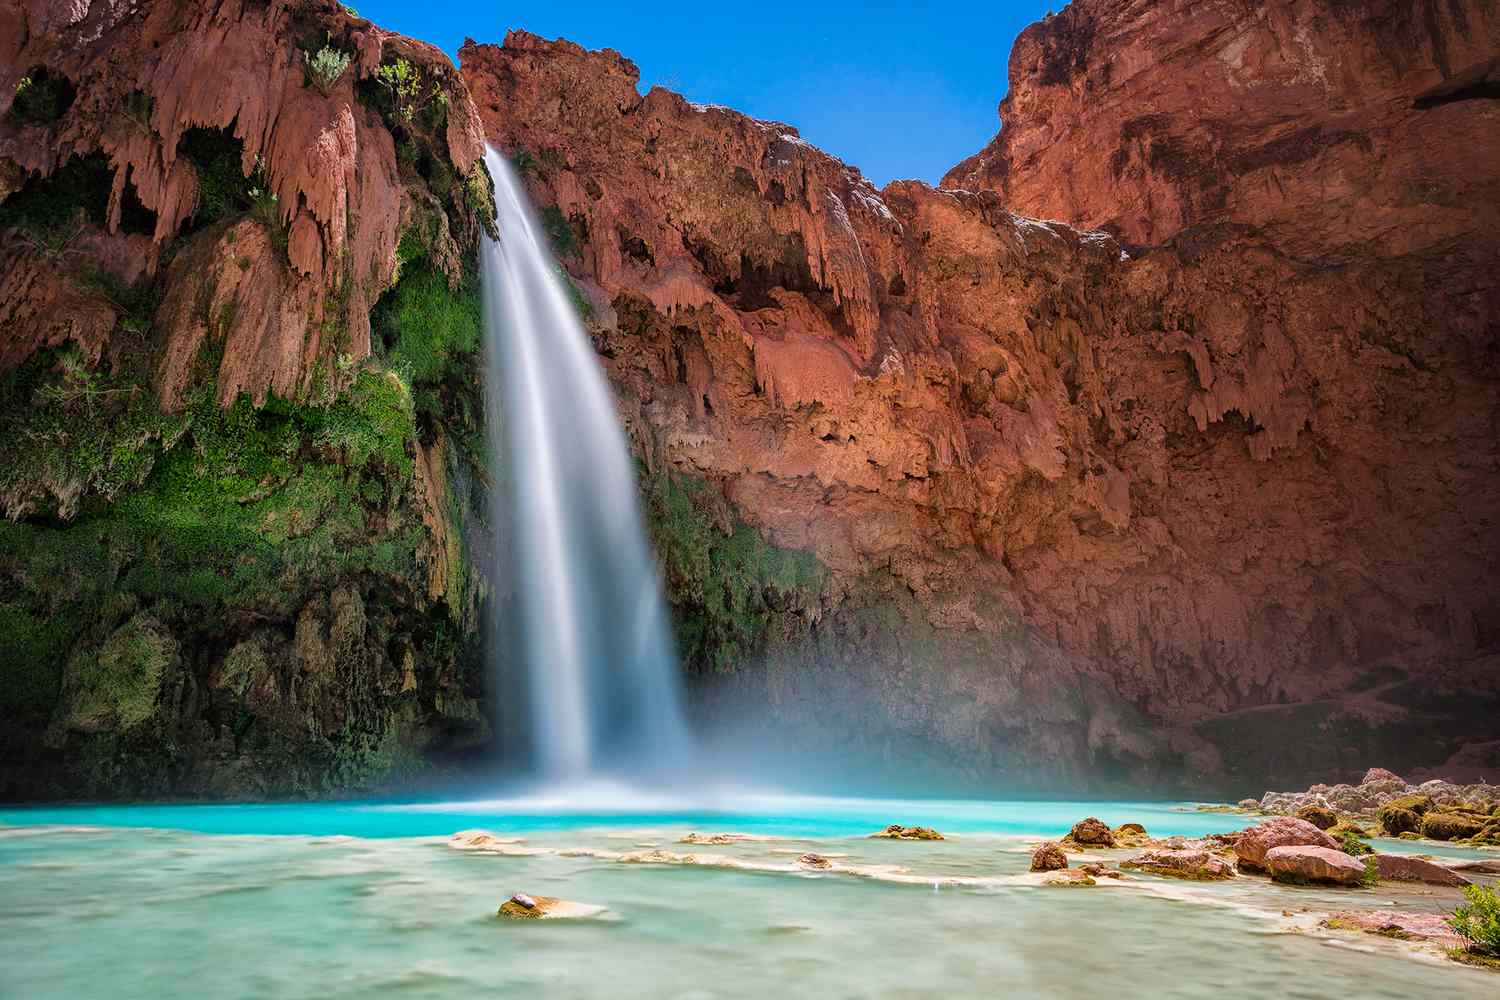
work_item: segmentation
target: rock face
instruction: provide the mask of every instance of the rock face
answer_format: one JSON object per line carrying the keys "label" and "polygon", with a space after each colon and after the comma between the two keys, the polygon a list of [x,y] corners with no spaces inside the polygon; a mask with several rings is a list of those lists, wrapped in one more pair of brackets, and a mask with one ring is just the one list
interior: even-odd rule
{"label": "rock face", "polygon": [[1160,876],[1204,881],[1234,878],[1234,871],[1227,861],[1209,852],[1196,850],[1152,850],[1121,863],[1122,867],[1136,869]]}
{"label": "rock face", "polygon": [[1311,823],[1293,817],[1277,816],[1240,832],[1233,846],[1241,867],[1251,870],[1263,870],[1267,867],[1266,858],[1269,851],[1278,847],[1307,846],[1331,849],[1337,848],[1338,844],[1334,839]]}
{"label": "rock face", "polygon": [[1267,851],[1263,860],[1265,868],[1274,878],[1287,881],[1322,883],[1349,886],[1360,886],[1365,875],[1365,866],[1357,859],[1335,849],[1315,846],[1278,846]]}
{"label": "rock face", "polygon": [[[464,259],[474,255],[488,195],[477,116],[451,62],[434,48],[375,28],[331,0],[45,3],[0,0],[0,672],[0,797],[297,797],[397,786],[458,763],[491,735],[478,703],[477,576],[470,572],[459,523],[472,500],[446,484],[473,480],[463,436],[478,408],[444,352],[443,332],[424,322],[420,355],[393,300],[410,301],[416,284],[463,302]],[[404,63],[425,108],[404,107],[377,75]],[[306,65],[321,47],[347,62],[336,77],[315,82]]]}
{"label": "rock face", "polygon": [[1448,248],[1500,223],[1500,180],[1493,166],[1497,143],[1490,109],[1500,42],[1500,11],[1485,0],[1345,4],[1320,0],[1276,0],[1251,6],[1175,0],[1146,6],[1109,0],[1081,0],[1023,31],[1010,54],[1010,89],[999,110],[1005,125],[992,143],[945,176],[944,186],[996,190],[1019,212],[1113,232],[1130,244],[1155,245],[1199,224],[1226,222],[1253,228],[1295,257],[1399,256]]}
{"label": "rock face", "polygon": [[[771,621],[751,634],[734,634],[735,655],[718,661],[714,610],[694,604],[693,588],[673,589],[681,618],[710,639],[689,650],[690,667],[732,672],[702,698],[711,725],[721,688],[787,721],[818,703],[817,658],[804,651],[816,630],[844,657],[870,746],[921,735],[957,768],[991,781],[1023,781],[1003,768],[1045,745],[1053,784],[1103,770],[1158,780],[1189,771],[1247,791],[1322,765],[1360,773],[1377,748],[1432,742],[1435,759],[1491,736],[1500,466],[1496,459],[1495,226],[1487,224],[1500,157],[1490,155],[1490,101],[1452,100],[1421,111],[1392,111],[1401,127],[1351,111],[1331,127],[1322,112],[1284,115],[1326,99],[1318,82],[1283,82],[1253,7],[1079,3],[1022,36],[1014,63],[1004,154],[1027,184],[981,183],[1002,174],[973,165],[937,191],[909,181],[877,190],[785,126],[690,103],[659,89],[640,97],[634,65],[615,54],[513,33],[503,46],[465,45],[461,66],[491,140],[519,159],[592,320],[639,450],[651,466],[704,484],[695,502],[730,532],[745,522],[764,543],[815,554],[819,587],[762,586]],[[1345,4],[1265,18],[1316,55],[1348,44],[1390,87],[1423,91],[1461,72],[1484,46],[1492,15],[1462,4],[1472,41],[1406,47],[1394,71]],[[1089,108],[1154,105],[1138,88],[1175,88],[1119,176],[1155,184],[1151,169],[1276,190],[1239,213],[1195,207],[1241,203],[1192,192],[1172,211],[1117,182],[1095,148]],[[1220,103],[1219,161],[1172,137],[1197,123],[1194,100]],[[1168,32],[1228,44],[1243,34],[1241,68],[1227,76],[1218,48],[1159,43]],[[1172,243],[1138,251],[1097,233],[1010,216],[1006,209],[1090,226],[1113,225],[1127,243]],[[1048,165],[1099,161],[1108,188],[1068,181]],[[1433,128],[1467,136],[1464,153],[1441,157]],[[1263,100],[1277,125],[1250,123],[1238,103]],[[667,539],[668,584],[692,574]],[[896,651],[874,637],[909,630],[922,638]],[[1141,207],[1124,222],[1092,205]],[[1361,89],[1324,65],[1329,86]]]}

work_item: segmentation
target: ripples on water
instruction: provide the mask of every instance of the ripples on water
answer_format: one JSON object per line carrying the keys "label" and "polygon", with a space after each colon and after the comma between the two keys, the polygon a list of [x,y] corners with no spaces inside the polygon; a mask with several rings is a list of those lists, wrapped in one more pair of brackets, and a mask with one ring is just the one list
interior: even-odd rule
{"label": "ripples on water", "polygon": [[[631,812],[585,804],[570,814],[527,812],[524,804],[249,806],[13,810],[0,812],[0,829],[0,995],[8,997],[469,997],[534,991],[564,997],[1068,996],[1234,997],[1495,997],[1493,974],[1404,958],[1379,938],[1337,941],[1287,930],[1282,908],[1352,898],[1335,892],[1269,890],[1260,882],[1201,885],[1146,879],[1081,891],[1003,884],[1027,868],[1026,838],[1057,833],[1088,812],[1116,822],[1137,818],[1159,835],[1236,828],[1244,820],[1136,804],[932,803],[784,799],[709,811]],[[725,856],[737,863],[776,868],[808,849],[853,866],[898,866],[923,877],[914,885],[838,874],[619,863],[606,856],[648,847]],[[499,902],[516,890],[608,906],[603,918],[579,922],[512,923],[492,917]],[[468,826],[496,830],[541,853],[505,856],[452,849],[446,835]],[[862,835],[892,821],[932,824],[959,836],[937,844],[872,841]],[[725,846],[691,847],[676,842],[688,830],[753,832],[763,836]],[[983,887],[933,887],[925,877],[991,878]],[[1381,903],[1379,893],[1359,893],[1361,906]]]}

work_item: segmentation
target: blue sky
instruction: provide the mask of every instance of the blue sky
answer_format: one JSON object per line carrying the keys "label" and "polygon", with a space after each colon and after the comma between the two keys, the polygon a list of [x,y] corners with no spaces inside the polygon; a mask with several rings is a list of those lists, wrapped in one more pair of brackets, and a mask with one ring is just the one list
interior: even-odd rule
{"label": "blue sky", "polygon": [[631,4],[516,0],[492,4],[435,0],[416,3],[387,0],[353,0],[351,6],[383,27],[432,42],[454,56],[464,37],[498,44],[513,26],[550,38],[563,36],[590,48],[614,47],[641,67],[642,92],[657,83],[696,101],[724,104],[757,117],[791,122],[808,141],[858,167],[879,186],[894,178],[916,178],[935,183],[947,169],[985,144],[999,127],[996,106],[1006,90],[1008,54],[1016,33],[1049,10],[1048,0],[996,0],[973,7],[916,3],[821,4],[813,2],[682,3],[665,0],[642,8]]}

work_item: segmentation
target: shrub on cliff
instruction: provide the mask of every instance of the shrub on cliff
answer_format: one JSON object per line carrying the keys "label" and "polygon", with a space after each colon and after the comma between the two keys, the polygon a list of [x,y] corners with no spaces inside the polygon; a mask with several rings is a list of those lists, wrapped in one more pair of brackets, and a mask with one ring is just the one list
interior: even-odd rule
{"label": "shrub on cliff", "polygon": [[348,68],[352,58],[350,54],[330,46],[324,46],[315,54],[303,53],[308,80],[325,95],[329,93]]}
{"label": "shrub on cliff", "polygon": [[1456,934],[1465,941],[1469,950],[1485,955],[1500,956],[1500,895],[1492,887],[1471,885],[1465,888],[1466,902],[1457,907],[1449,923]]}

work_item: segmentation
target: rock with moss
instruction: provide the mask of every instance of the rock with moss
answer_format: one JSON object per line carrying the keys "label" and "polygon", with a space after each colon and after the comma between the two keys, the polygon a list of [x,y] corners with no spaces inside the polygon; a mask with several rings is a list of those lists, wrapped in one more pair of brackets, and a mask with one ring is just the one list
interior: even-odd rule
{"label": "rock with moss", "polygon": [[1423,836],[1434,840],[1447,841],[1471,837],[1481,832],[1485,826],[1485,821],[1468,814],[1452,812],[1429,812],[1422,817],[1421,832]]}
{"label": "rock with moss", "polygon": [[1080,869],[1065,868],[1060,870],[1044,872],[1041,879],[1041,885],[1056,887],[1086,887],[1096,885],[1095,878]]}
{"label": "rock with moss", "polygon": [[1325,884],[1349,887],[1356,887],[1365,884],[1367,873],[1366,865],[1356,858],[1334,848],[1301,845],[1275,847],[1267,851],[1262,864],[1274,880],[1290,884]]}
{"label": "rock with moss", "polygon": [[553,897],[516,893],[502,903],[497,912],[500,917],[517,920],[560,919],[581,919],[596,916],[606,909],[601,906],[568,901]]}
{"label": "rock with moss", "polygon": [[1203,881],[1214,881],[1235,878],[1233,868],[1223,859],[1208,851],[1200,850],[1150,850],[1121,863],[1122,868],[1134,869],[1164,877]]}
{"label": "rock with moss", "polygon": [[1148,846],[1154,842],[1143,825],[1135,822],[1127,822],[1113,829],[1112,834],[1115,847],[1131,848]]}
{"label": "rock with moss", "polygon": [[1048,842],[1040,845],[1032,852],[1029,870],[1033,872],[1042,872],[1066,869],[1068,865],[1067,857],[1061,845],[1055,842]]}
{"label": "rock with moss", "polygon": [[152,615],[142,612],[134,615],[111,634],[99,647],[81,646],[70,656],[64,669],[61,695],[53,726],[54,731],[87,734],[130,731],[153,717],[164,681],[178,670],[180,646],[163,624]]}
{"label": "rock with moss", "polygon": [[1081,847],[1113,847],[1115,843],[1114,833],[1108,826],[1096,817],[1088,817],[1073,825],[1065,839]]}
{"label": "rock with moss", "polygon": [[1327,830],[1338,824],[1338,815],[1334,810],[1322,805],[1310,804],[1304,806],[1297,810],[1296,817],[1304,820],[1323,830]]}
{"label": "rock with moss", "polygon": [[945,839],[942,834],[929,827],[913,826],[909,827],[898,824],[891,824],[882,830],[869,836],[874,839],[916,840],[921,841],[939,841]]}
{"label": "rock with moss", "polygon": [[1378,809],[1377,816],[1383,829],[1390,835],[1399,835],[1403,833],[1420,829],[1422,814],[1430,807],[1430,801],[1423,796],[1407,796],[1387,803]]}

